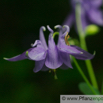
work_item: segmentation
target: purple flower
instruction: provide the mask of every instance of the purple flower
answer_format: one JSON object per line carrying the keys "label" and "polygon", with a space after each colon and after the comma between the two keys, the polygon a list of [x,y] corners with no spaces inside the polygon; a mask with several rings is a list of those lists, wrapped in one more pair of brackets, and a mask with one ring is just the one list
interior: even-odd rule
{"label": "purple flower", "polygon": [[66,25],[70,26],[71,27],[73,23],[76,23],[75,14],[75,9],[76,3],[80,3],[81,5],[81,19],[83,30],[84,30],[87,25],[92,24],[96,24],[102,26],[103,26],[103,11],[100,11],[100,7],[102,4],[102,0],[71,0],[72,10],[70,14],[68,15],[63,24]]}
{"label": "purple flower", "polygon": [[44,71],[51,69],[55,69],[59,68],[59,67],[63,69],[72,68],[72,66],[70,60],[70,55],[71,55],[78,59],[84,60],[89,59],[91,59],[95,56],[93,55],[92,55],[84,50],[78,47],[73,45],[69,45],[69,42],[67,46],[66,43],[69,41],[66,41],[68,38],[69,27],[65,25],[64,24],[65,32],[61,32],[63,31],[63,27],[59,25],[58,25],[54,27],[56,28],[54,29],[58,28],[59,30],[59,37],[57,45],[56,45],[54,41],[53,36],[54,33],[52,29],[48,26],[47,27],[50,32],[48,40],[48,47],[47,45],[44,37],[43,30],[45,31],[46,30],[44,26],[43,25],[40,29],[40,40],[36,40],[34,44],[32,44],[32,48],[31,48],[27,50],[21,54],[11,58],[4,58],[5,60],[12,61],[17,61],[21,60],[26,59],[34,60],[35,62],[35,68],[32,70],[35,72],[37,72],[41,70]]}

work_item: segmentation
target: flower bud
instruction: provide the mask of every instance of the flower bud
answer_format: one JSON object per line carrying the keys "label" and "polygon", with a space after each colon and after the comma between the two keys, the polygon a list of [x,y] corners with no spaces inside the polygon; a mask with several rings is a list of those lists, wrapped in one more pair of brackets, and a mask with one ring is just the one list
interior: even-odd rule
{"label": "flower bud", "polygon": [[92,25],[88,25],[85,29],[85,34],[88,35],[94,35],[99,32],[99,27],[97,25],[91,24]]}

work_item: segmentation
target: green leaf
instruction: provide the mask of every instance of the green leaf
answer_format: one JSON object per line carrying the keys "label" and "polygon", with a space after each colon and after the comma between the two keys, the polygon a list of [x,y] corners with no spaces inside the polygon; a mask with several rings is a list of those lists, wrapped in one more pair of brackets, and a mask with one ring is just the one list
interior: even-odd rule
{"label": "green leaf", "polygon": [[97,25],[91,24],[92,25],[88,25],[85,29],[85,34],[88,35],[94,35],[99,32],[99,27]]}
{"label": "green leaf", "polygon": [[101,93],[103,96],[103,83],[102,81]]}
{"label": "green leaf", "polygon": [[[79,87],[80,91],[86,95],[93,95],[93,93],[89,87],[85,82],[81,83],[80,82]],[[100,95],[100,93],[97,89],[92,86],[91,86],[97,94],[98,95]]]}

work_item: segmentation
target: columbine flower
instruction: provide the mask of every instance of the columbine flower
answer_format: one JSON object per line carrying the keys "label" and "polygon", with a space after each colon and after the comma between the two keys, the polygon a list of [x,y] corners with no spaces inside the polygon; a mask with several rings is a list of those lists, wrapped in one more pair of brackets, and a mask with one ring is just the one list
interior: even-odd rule
{"label": "columbine flower", "polygon": [[75,20],[75,9],[76,3],[80,3],[81,5],[81,18],[83,29],[84,31],[85,29],[85,27],[90,24],[96,24],[102,26],[103,26],[103,11],[100,11],[100,7],[102,4],[102,0],[71,0],[72,10],[72,12],[68,15],[63,24],[65,25],[69,25],[71,27],[73,23],[77,22]]}
{"label": "columbine flower", "polygon": [[45,31],[46,30],[44,26],[43,25],[40,29],[40,40],[36,40],[34,44],[32,44],[32,48],[31,48],[27,50],[21,54],[11,58],[4,58],[5,60],[12,61],[16,61],[26,59],[34,60],[35,62],[35,67],[33,71],[36,72],[41,71],[39,70],[45,71],[50,69],[54,69],[54,70],[60,67],[61,68],[63,69],[72,68],[72,66],[70,60],[70,55],[73,55],[75,58],[84,60],[89,59],[91,59],[95,56],[90,54],[89,53],[82,49],[78,47],[73,45],[69,45],[68,41],[69,35],[68,37],[69,27],[65,25],[64,26],[65,30],[66,29],[64,33],[61,31],[63,31],[63,27],[59,25],[58,25],[54,27],[59,29],[59,35],[58,44],[56,45],[54,41],[54,37],[53,39],[55,33],[54,33],[52,29],[48,26],[47,27],[50,32],[48,42],[48,47],[47,45],[44,37],[43,30]]}

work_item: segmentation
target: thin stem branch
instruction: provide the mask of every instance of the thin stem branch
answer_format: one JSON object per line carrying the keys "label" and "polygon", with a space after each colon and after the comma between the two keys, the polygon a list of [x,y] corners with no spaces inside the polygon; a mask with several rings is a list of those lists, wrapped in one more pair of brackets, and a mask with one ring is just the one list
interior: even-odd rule
{"label": "thin stem branch", "polygon": [[93,93],[94,94],[96,95],[97,94],[92,87],[90,83],[83,72],[79,65],[74,57],[73,56],[73,60],[77,68],[84,80],[87,84]]}
{"label": "thin stem branch", "polygon": [[[85,34],[82,27],[81,18],[81,5],[78,3],[77,2],[75,9],[76,20],[77,30],[79,34],[80,41],[81,47],[82,48],[87,51],[88,51],[87,48],[85,38]],[[98,88],[97,81],[96,80],[93,69],[92,65],[90,60],[86,60],[85,62],[87,67],[90,78],[93,85],[97,90]]]}

